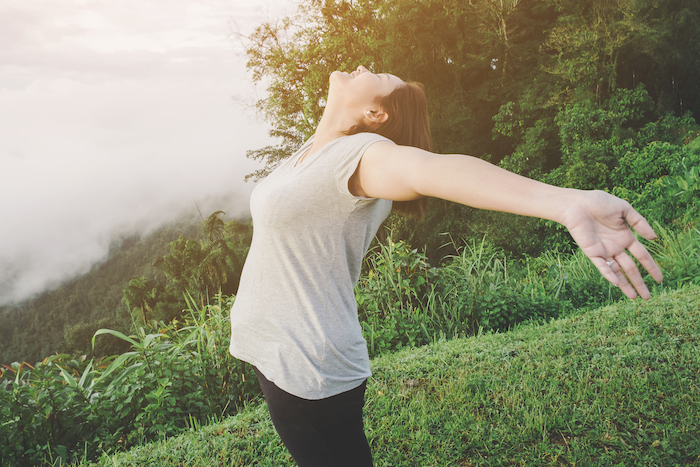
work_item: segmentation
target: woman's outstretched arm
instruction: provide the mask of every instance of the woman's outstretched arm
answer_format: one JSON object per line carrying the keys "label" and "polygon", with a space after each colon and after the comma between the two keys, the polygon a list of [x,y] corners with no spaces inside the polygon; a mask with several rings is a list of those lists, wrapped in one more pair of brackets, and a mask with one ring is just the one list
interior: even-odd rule
{"label": "woman's outstretched arm", "polygon": [[552,220],[565,225],[576,242],[608,281],[619,287],[629,298],[636,298],[637,294],[648,300],[650,294],[633,260],[626,251],[636,258],[656,281],[662,281],[661,272],[649,253],[633,234],[630,227],[646,239],[655,239],[655,234],[645,219],[625,201],[601,191],[585,191],[555,187],[514,174],[477,158],[461,155],[441,155],[410,147],[401,146],[386,141],[373,144],[366,151],[356,172],[350,180],[350,190],[356,195],[402,201],[427,196],[440,198],[483,209],[507,212]]}

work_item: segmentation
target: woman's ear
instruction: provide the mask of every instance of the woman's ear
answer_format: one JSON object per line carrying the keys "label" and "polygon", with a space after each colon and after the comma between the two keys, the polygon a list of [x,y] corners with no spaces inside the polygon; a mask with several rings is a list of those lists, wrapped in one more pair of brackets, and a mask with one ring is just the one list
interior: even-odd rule
{"label": "woman's ear", "polygon": [[388,114],[382,110],[366,110],[364,116],[372,123],[377,124],[384,123],[388,118]]}

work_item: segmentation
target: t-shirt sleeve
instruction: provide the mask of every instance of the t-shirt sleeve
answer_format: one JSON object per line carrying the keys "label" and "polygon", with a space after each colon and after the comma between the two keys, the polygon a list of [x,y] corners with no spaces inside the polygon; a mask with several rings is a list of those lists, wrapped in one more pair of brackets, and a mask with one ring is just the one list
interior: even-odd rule
{"label": "t-shirt sleeve", "polygon": [[367,198],[353,195],[350,191],[348,185],[349,180],[355,172],[364,153],[368,147],[377,142],[382,141],[391,141],[380,135],[372,133],[360,133],[348,137],[343,141],[342,146],[338,152],[339,159],[335,167],[334,178],[337,188],[341,194],[352,197],[356,199],[369,199]]}

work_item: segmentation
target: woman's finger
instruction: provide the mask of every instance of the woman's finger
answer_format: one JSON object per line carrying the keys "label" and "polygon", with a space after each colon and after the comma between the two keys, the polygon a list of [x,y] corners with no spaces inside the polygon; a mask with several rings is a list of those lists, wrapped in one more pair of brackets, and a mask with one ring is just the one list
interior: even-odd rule
{"label": "woman's finger", "polygon": [[632,245],[629,246],[628,250],[632,255],[656,281],[658,283],[662,283],[663,276],[659,267],[647,249],[639,242],[635,241]]}
{"label": "woman's finger", "polygon": [[624,277],[620,281],[624,283],[620,288],[628,297],[634,299],[639,294],[644,300],[648,300],[650,298],[650,294],[634,261],[630,256],[623,252],[615,257],[620,276],[624,273]]}
{"label": "woman's finger", "polygon": [[628,209],[623,216],[625,220],[632,229],[640,235],[648,240],[653,240],[657,238],[655,233],[644,217],[640,214],[633,208],[630,205]]}
{"label": "woman's finger", "polygon": [[[607,280],[615,286],[620,287],[620,280],[618,276],[615,272],[612,267],[614,265],[608,263],[604,258],[599,256],[597,257],[590,257],[591,260],[596,267],[606,280]],[[623,276],[623,280],[626,281]]]}

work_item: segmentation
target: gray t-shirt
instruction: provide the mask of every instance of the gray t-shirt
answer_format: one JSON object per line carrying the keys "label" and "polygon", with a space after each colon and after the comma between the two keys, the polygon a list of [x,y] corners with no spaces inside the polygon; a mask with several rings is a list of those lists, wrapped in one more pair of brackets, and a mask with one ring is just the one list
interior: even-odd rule
{"label": "gray t-shirt", "polygon": [[257,185],[251,196],[251,211],[254,227],[253,241],[242,272],[238,295],[231,310],[232,332],[230,350],[232,355],[257,367],[268,379],[287,392],[305,399],[322,399],[355,388],[371,375],[366,343],[361,332],[353,289],[359,278],[363,258],[377,230],[391,210],[391,201],[352,196],[347,185],[366,149],[372,144],[386,139],[370,132],[336,138],[295,165],[311,145],[311,139]]}

